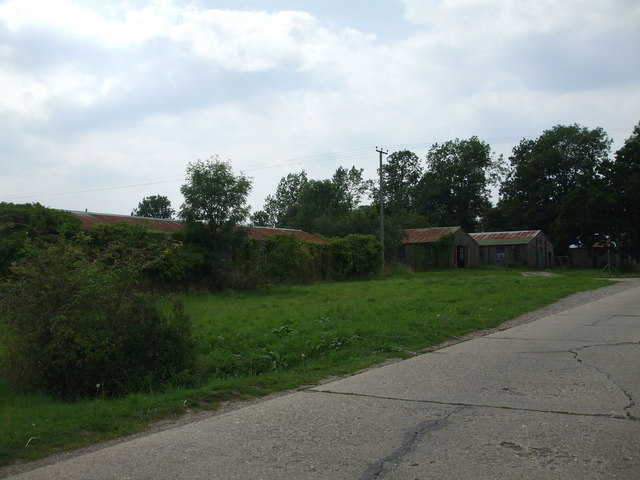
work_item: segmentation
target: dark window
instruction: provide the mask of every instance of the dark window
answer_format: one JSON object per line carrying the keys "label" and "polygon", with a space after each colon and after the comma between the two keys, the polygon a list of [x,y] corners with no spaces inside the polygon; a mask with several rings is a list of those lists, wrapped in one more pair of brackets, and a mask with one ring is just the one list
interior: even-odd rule
{"label": "dark window", "polygon": [[496,249],[496,262],[505,262],[506,260],[505,246],[497,246]]}

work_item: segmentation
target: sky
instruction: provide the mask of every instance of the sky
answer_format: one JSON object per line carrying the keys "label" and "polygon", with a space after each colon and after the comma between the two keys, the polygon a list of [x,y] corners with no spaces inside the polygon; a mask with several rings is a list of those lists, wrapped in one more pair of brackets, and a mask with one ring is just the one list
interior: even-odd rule
{"label": "sky", "polygon": [[144,197],[164,194],[178,211],[183,201],[180,191],[188,163],[213,158],[229,162],[235,174],[243,174],[253,180],[248,202],[256,212],[284,175],[305,170],[310,179],[329,179],[339,166],[363,168],[365,178],[376,178],[379,159],[376,146],[391,152],[408,149],[424,159],[431,144],[476,136],[506,157],[523,138],[534,138],[556,125],[578,124],[590,128],[602,127],[614,141],[612,151],[618,150],[640,119],[640,2],[633,0],[154,0],[0,0],[0,202],[38,203],[54,208],[129,215]]}

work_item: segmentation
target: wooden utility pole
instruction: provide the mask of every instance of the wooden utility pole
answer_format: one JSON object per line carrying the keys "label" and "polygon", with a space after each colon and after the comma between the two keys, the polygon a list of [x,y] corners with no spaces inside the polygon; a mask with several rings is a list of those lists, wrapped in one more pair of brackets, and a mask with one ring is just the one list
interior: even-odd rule
{"label": "wooden utility pole", "polygon": [[380,186],[379,191],[379,198],[380,220],[380,241],[382,245],[382,268],[384,269],[385,264],[384,257],[384,218],[383,199],[384,199],[383,192],[383,179],[382,158],[383,154],[388,156],[388,151],[384,151],[376,146],[376,150],[379,154],[379,182]]}

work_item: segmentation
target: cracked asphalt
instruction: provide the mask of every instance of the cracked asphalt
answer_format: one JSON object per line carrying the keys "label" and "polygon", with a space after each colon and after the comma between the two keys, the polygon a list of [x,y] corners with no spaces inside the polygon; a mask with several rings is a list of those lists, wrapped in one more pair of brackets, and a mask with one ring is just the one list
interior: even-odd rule
{"label": "cracked asphalt", "polygon": [[640,282],[634,281],[627,289],[515,327],[309,389],[282,396],[182,426],[145,435],[39,467],[8,478],[19,479],[362,479],[424,480],[429,479],[606,479],[640,479]]}

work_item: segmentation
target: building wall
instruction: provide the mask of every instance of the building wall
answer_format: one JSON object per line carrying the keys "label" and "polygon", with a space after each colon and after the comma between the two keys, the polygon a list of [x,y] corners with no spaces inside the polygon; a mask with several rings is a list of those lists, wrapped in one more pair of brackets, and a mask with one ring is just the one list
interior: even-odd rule
{"label": "building wall", "polygon": [[530,268],[549,268],[553,266],[553,256],[554,258],[553,246],[544,233],[540,232],[527,243],[522,244],[485,245],[479,247],[479,263],[486,265],[521,265]]}
{"label": "building wall", "polygon": [[410,267],[415,271],[422,271],[429,268],[458,267],[467,268],[479,265],[479,252],[477,242],[461,229],[457,229],[454,233],[454,240],[453,245],[446,259],[436,259],[428,251],[433,248],[433,243],[405,244],[400,247],[398,253],[398,260],[402,263]]}
{"label": "building wall", "polygon": [[[451,266],[459,266],[465,268],[476,266],[479,264],[479,248],[478,243],[461,228],[454,233],[454,243],[451,254]],[[464,265],[458,265],[458,248],[460,247],[464,249]]]}

